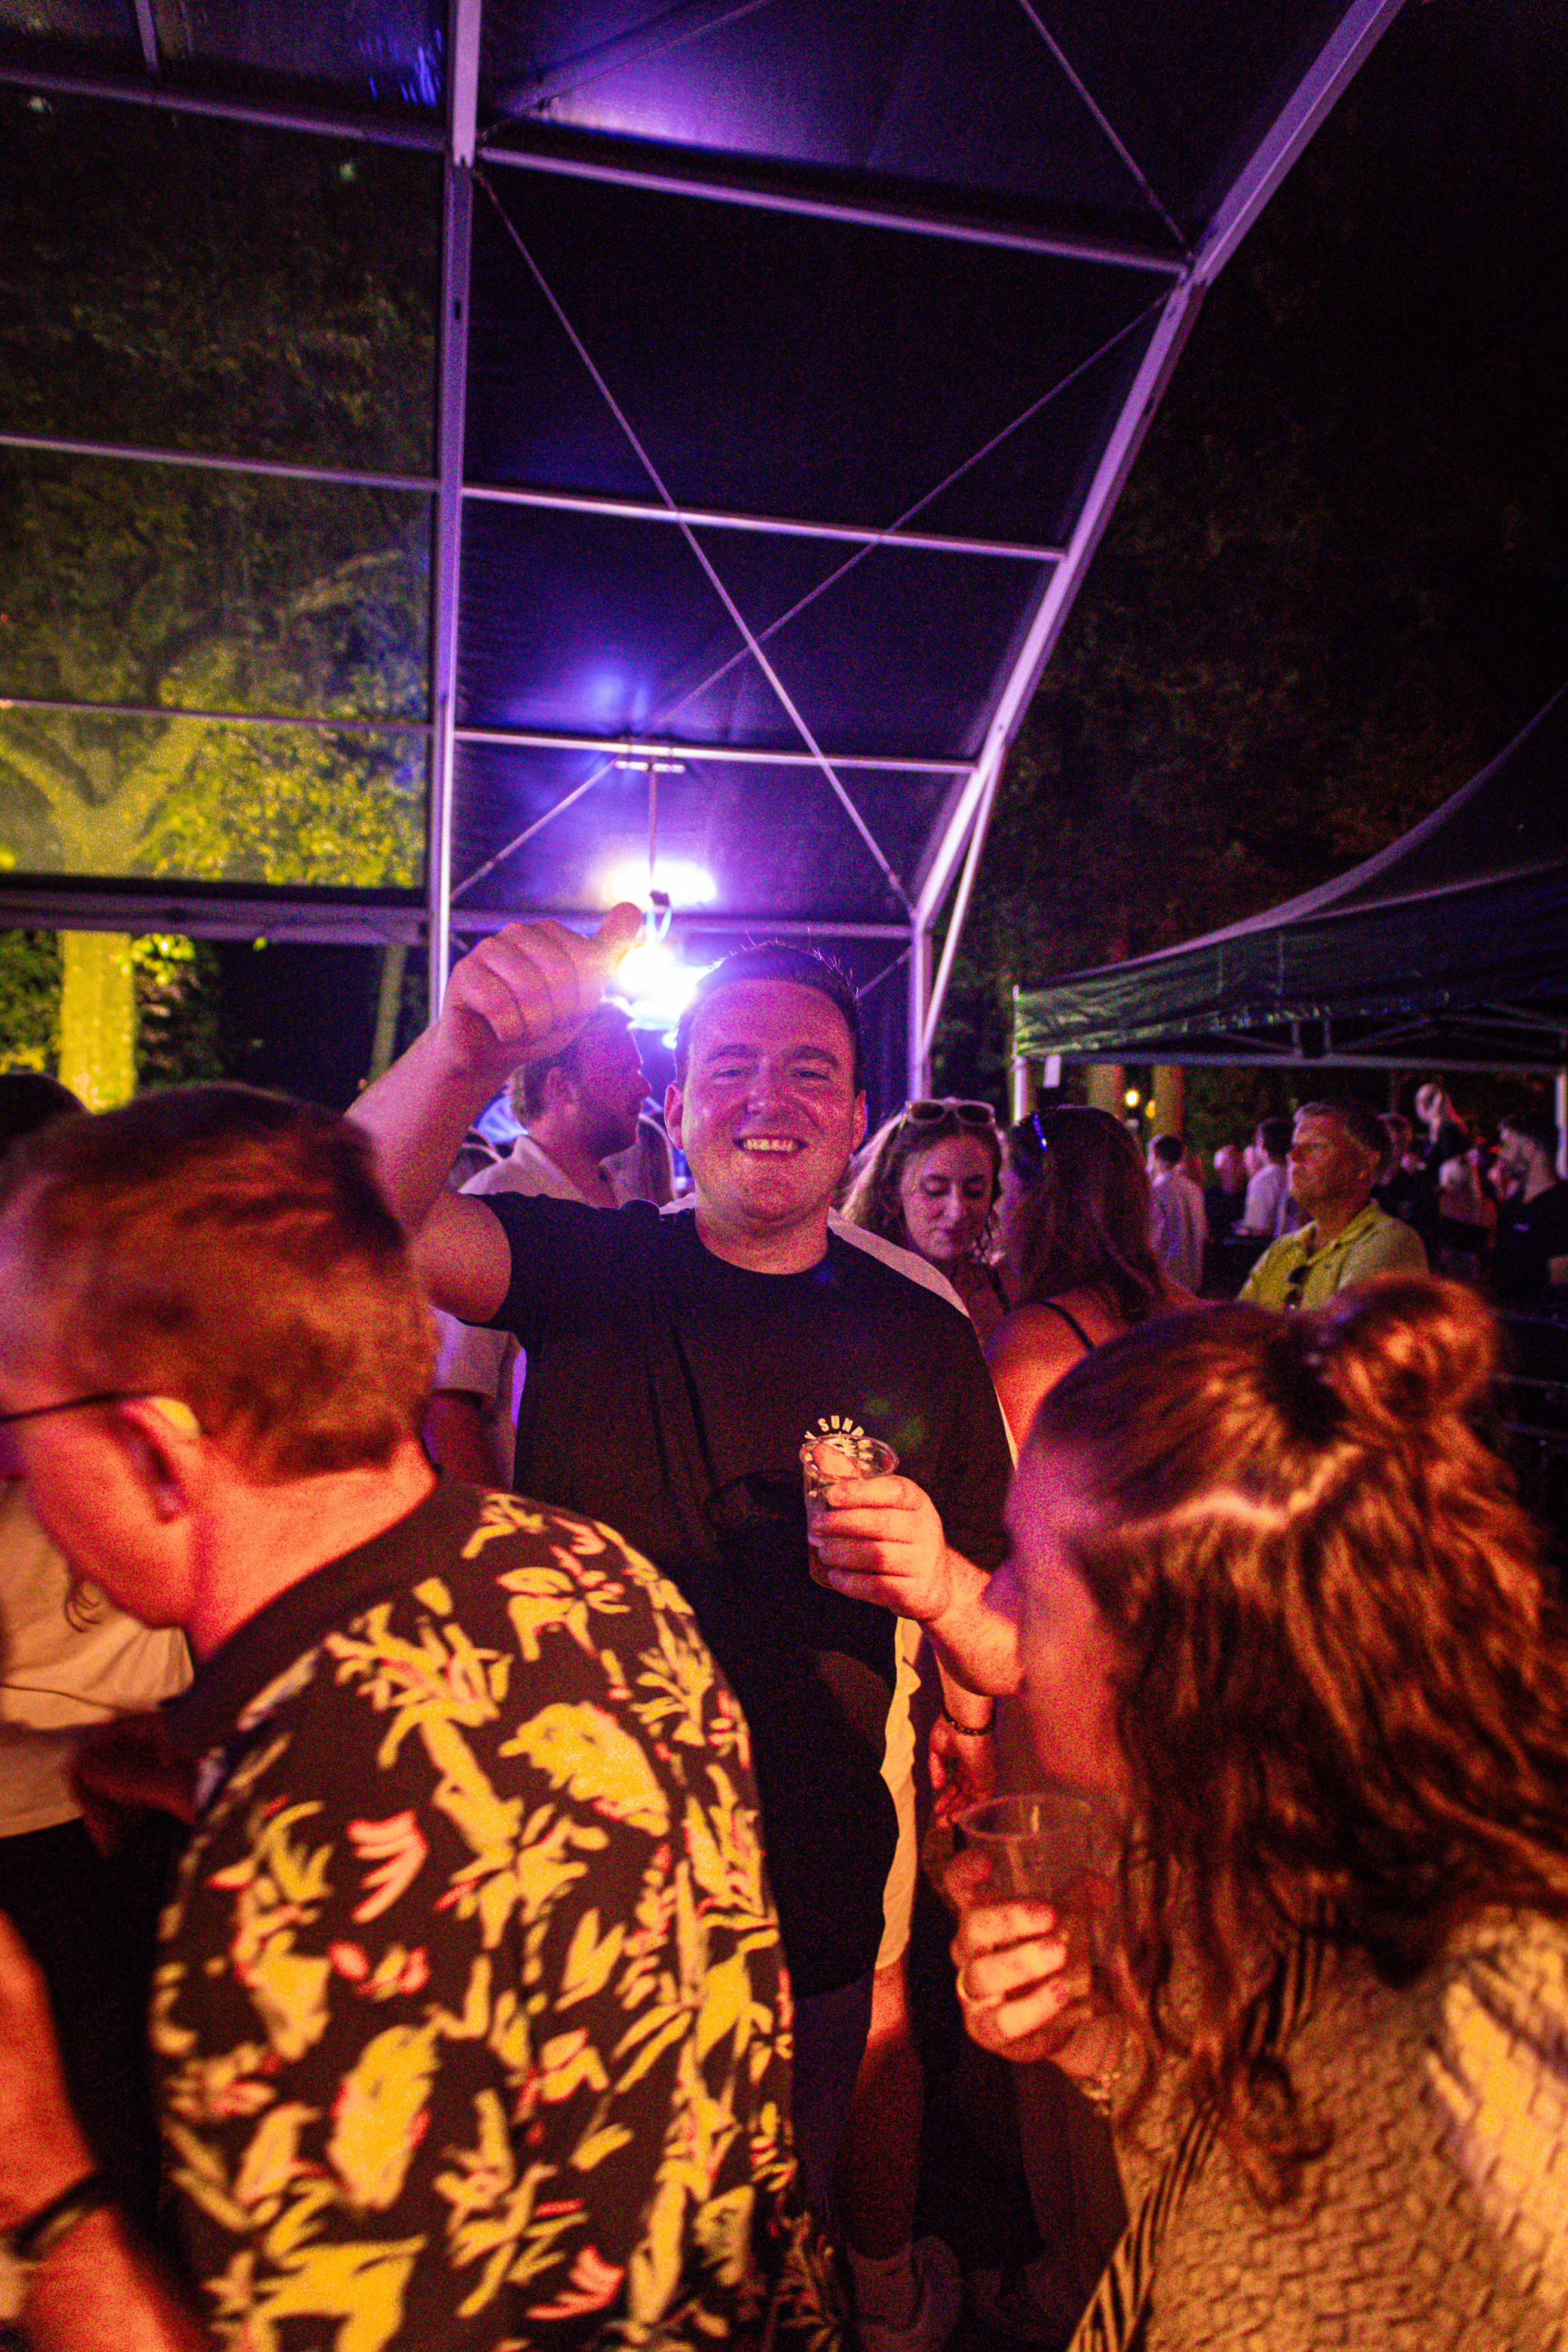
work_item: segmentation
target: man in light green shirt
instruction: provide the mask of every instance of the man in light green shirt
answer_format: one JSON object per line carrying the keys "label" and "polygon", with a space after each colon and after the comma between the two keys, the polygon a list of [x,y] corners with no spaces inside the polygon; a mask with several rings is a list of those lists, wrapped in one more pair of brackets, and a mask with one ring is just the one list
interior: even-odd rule
{"label": "man in light green shirt", "polygon": [[1310,1103],[1297,1113],[1289,1157],[1291,1191],[1303,1222],[1297,1230],[1276,1242],[1256,1265],[1239,1294],[1243,1300],[1285,1310],[1318,1307],[1340,1290],[1388,1272],[1426,1272],[1428,1264],[1423,1244],[1414,1230],[1384,1213],[1371,1199],[1387,1147],[1386,1136],[1373,1114],[1356,1104]]}

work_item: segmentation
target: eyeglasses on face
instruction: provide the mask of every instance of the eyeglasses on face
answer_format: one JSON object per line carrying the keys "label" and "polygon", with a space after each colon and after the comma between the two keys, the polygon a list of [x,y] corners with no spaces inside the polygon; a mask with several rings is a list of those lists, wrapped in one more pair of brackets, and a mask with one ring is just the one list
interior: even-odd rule
{"label": "eyeglasses on face", "polygon": [[183,1400],[159,1392],[132,1391],[99,1391],[0,1414],[0,1428],[11,1427],[54,1414],[133,1401],[150,1402],[184,1435],[200,1434],[200,1425],[193,1410]]}
{"label": "eyeglasses on face", "polygon": [[904,1115],[906,1123],[918,1127],[937,1126],[952,1120],[967,1129],[978,1131],[994,1129],[994,1115],[990,1104],[972,1099],[945,1097],[915,1099],[907,1106]]}

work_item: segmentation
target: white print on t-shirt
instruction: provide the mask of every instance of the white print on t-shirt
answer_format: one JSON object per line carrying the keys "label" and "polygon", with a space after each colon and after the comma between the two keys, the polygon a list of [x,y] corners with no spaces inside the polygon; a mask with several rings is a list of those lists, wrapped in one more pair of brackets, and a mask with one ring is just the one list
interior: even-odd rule
{"label": "white print on t-shirt", "polygon": [[863,1474],[870,1475],[876,1465],[876,1442],[868,1437],[862,1427],[848,1417],[833,1414],[819,1417],[814,1428],[805,1433],[800,1448],[800,1459],[805,1463],[814,1459],[816,1448],[826,1440],[853,1455]]}

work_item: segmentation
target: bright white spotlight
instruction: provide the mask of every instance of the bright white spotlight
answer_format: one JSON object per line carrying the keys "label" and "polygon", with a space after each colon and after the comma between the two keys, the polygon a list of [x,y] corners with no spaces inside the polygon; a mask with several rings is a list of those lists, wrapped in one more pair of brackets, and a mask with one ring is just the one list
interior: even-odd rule
{"label": "bright white spotlight", "polygon": [[634,854],[618,859],[603,871],[596,885],[600,902],[606,907],[625,901],[646,903],[652,890],[661,893],[677,907],[710,906],[718,897],[718,884],[710,872],[694,860],[657,857],[651,876],[647,856]]}
{"label": "bright white spotlight", "polygon": [[624,1003],[636,1028],[661,1032],[673,1029],[690,1003],[710,965],[686,965],[668,940],[646,938],[623,959],[610,989],[614,996]]}

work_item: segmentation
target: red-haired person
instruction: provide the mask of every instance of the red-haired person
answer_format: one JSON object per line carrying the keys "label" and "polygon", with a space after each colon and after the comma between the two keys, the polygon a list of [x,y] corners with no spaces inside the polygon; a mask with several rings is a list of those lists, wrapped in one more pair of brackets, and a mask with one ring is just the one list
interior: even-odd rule
{"label": "red-haired person", "polygon": [[1040,1905],[991,1902],[978,1864],[957,1864],[959,1986],[972,2034],[1013,2059],[1049,2060],[1105,2102],[1113,2117],[1132,2221],[1074,2345],[1180,2352],[1217,2345],[1308,2352],[1336,2343],[1391,2352],[1546,2352],[1568,2340],[1568,1670],[1562,1622],[1505,1472],[1473,1428],[1496,1359],[1490,1315],[1459,1286],[1396,1276],[1286,1318],[1244,1305],[1134,1331],[1086,1355],[1042,1403],[1010,1504],[1025,1694],[1044,1769],[1101,1794],[1122,1824],[1117,1934],[1100,1974],[1077,1963],[1068,1920]]}

